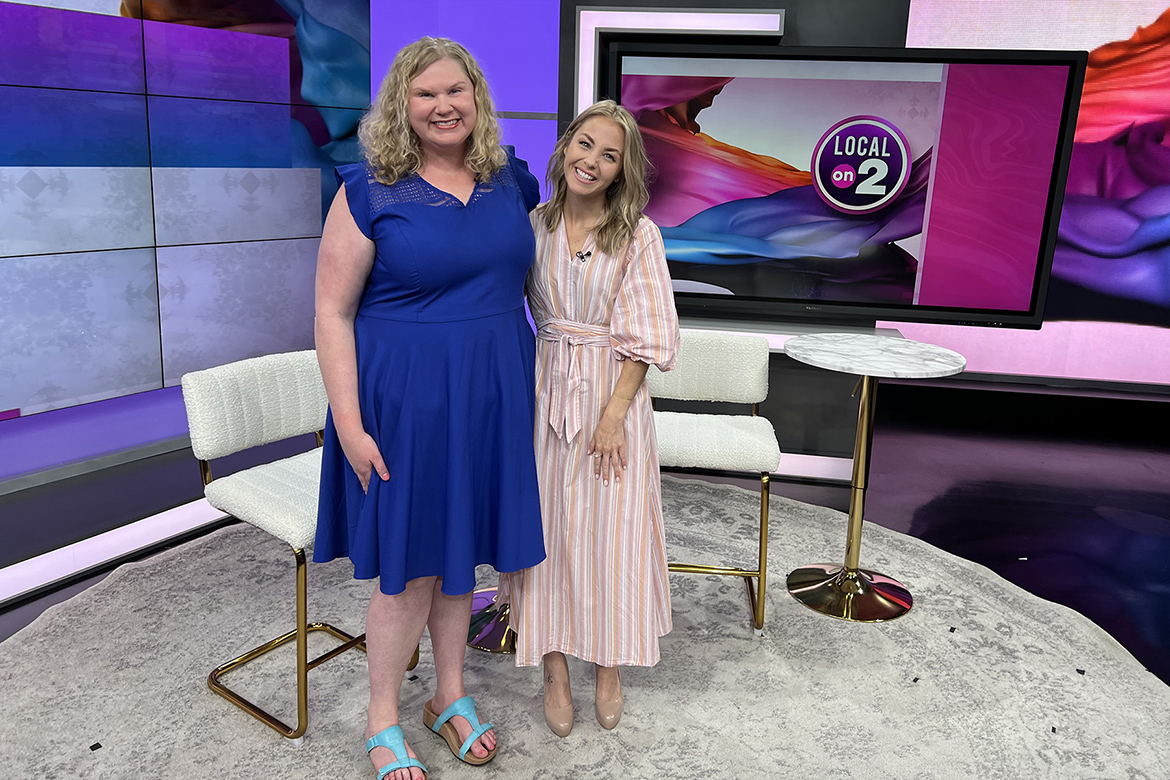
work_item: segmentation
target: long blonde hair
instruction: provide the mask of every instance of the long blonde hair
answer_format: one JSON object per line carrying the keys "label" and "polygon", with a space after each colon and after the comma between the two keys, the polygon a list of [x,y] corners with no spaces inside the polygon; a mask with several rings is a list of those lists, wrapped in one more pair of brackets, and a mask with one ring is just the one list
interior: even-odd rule
{"label": "long blonde hair", "polygon": [[423,37],[399,50],[384,79],[372,105],[360,122],[358,136],[365,155],[379,181],[388,185],[408,176],[422,167],[424,160],[419,140],[410,125],[408,108],[410,83],[429,66],[440,60],[449,59],[459,64],[472,84],[477,118],[467,144],[465,163],[480,182],[487,182],[506,162],[506,155],[500,147],[500,130],[491,96],[481,69],[470,52],[460,44],[445,38]]}
{"label": "long blonde hair", "polygon": [[568,145],[584,123],[596,116],[612,119],[622,129],[625,141],[620,173],[606,191],[605,207],[601,218],[594,229],[596,246],[602,251],[612,256],[622,250],[633,237],[649,196],[646,180],[648,163],[642,138],[634,118],[628,110],[611,100],[602,100],[584,110],[568,127],[555,146],[548,167],[546,178],[551,194],[550,198],[539,207],[539,214],[547,231],[555,231],[562,216],[567,192],[567,184],[564,167]]}

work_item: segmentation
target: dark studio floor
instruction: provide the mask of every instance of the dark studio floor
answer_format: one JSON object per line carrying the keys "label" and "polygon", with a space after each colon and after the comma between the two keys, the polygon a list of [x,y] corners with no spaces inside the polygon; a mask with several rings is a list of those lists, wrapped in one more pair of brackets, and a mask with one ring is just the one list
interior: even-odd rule
{"label": "dark studio floor", "polygon": [[978,390],[885,383],[880,386],[865,518],[912,535],[956,555],[983,564],[1024,589],[1085,614],[1125,646],[1148,669],[1170,684],[1170,507],[1170,402]]}

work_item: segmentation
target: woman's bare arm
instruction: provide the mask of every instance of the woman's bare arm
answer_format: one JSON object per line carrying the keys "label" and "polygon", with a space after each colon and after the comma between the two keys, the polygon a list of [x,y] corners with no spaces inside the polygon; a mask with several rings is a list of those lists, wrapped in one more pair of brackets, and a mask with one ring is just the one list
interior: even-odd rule
{"label": "woman's bare arm", "polygon": [[365,489],[374,469],[384,481],[389,476],[376,444],[364,430],[359,406],[354,326],[358,304],[374,261],[375,251],[374,243],[361,233],[349,211],[343,186],[338,192],[327,215],[319,250],[315,289],[315,343],[335,428],[346,456]]}

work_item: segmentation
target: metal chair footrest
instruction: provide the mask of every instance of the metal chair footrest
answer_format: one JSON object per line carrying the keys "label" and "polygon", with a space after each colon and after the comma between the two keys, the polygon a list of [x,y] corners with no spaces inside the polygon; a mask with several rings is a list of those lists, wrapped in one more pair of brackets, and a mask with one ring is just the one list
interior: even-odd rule
{"label": "metal chair footrest", "polygon": [[[225,675],[296,639],[299,631],[295,628],[282,635],[258,646],[240,656],[217,667],[208,675],[207,684],[210,689],[287,738],[294,739],[302,736],[307,726],[307,718],[293,728],[238,693],[227,687],[220,679]],[[365,651],[365,634],[355,637],[329,624],[317,622],[305,626],[306,639],[309,632],[323,631],[340,640],[342,644],[306,663],[306,672],[347,650],[355,648]]]}
{"label": "metal chair footrest", "polygon": [[759,578],[759,570],[748,570],[736,567],[726,567],[698,564],[668,563],[668,570],[672,572],[684,573],[711,574],[730,576],[738,576],[748,578]]}
{"label": "metal chair footrest", "polygon": [[760,580],[760,572],[733,567],[725,567],[697,564],[668,563],[668,570],[672,572],[702,574],[710,574],[742,577],[746,585],[754,629],[758,632],[763,629],[763,604],[758,602],[762,599],[762,588],[758,595],[754,580]]}

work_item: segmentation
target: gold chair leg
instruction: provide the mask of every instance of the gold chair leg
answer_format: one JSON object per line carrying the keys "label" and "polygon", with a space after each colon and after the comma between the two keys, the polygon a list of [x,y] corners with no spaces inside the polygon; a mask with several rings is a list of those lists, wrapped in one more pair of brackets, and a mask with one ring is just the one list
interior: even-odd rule
{"label": "gold chair leg", "polygon": [[754,570],[748,570],[736,567],[726,567],[701,564],[668,563],[668,571],[679,573],[709,574],[744,577],[754,631],[757,636],[761,636],[763,632],[765,604],[764,596],[766,587],[767,570],[768,510],[770,490],[770,474],[761,473],[761,495],[760,530],[758,568]]}
{"label": "gold chair leg", "polygon": [[307,564],[303,549],[295,549],[294,553],[296,560],[296,644],[297,676],[297,727],[292,734],[286,735],[291,739],[297,739],[303,735],[308,725],[308,670],[307,647],[308,636],[307,623]]}
{"label": "gold chair leg", "polygon": [[769,519],[770,475],[766,473],[761,473],[761,497],[758,578],[757,592],[754,607],[754,627],[757,635],[761,635],[764,627],[765,599],[767,572],[767,562]]}
{"label": "gold chair leg", "polygon": [[[297,740],[305,733],[308,723],[308,671],[347,650],[354,648],[365,651],[365,634],[355,637],[328,624],[319,622],[307,623],[307,565],[303,549],[293,549],[296,562],[296,628],[251,650],[213,670],[208,677],[208,685],[210,689],[287,738]],[[289,642],[295,640],[297,659],[297,727],[290,726],[226,686],[221,677]],[[344,643],[309,661],[307,644],[309,632],[324,631]],[[413,664],[417,662],[417,647]]]}

